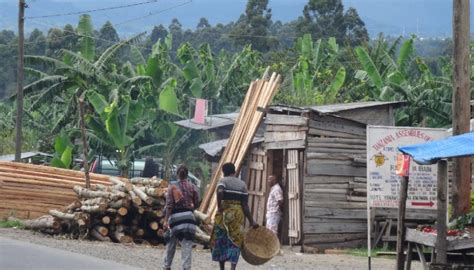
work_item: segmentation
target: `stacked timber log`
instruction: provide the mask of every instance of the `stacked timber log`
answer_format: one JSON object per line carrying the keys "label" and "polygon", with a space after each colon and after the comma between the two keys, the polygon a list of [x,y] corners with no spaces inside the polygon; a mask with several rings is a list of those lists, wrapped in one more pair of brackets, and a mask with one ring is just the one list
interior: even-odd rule
{"label": "stacked timber log", "polygon": [[[111,241],[119,243],[148,243],[154,245],[163,243],[165,230],[164,226],[165,206],[165,198],[168,187],[168,182],[160,179],[134,178],[129,181],[125,179],[121,180],[112,177],[108,180],[113,184],[109,186],[98,184],[92,185],[90,189],[77,185],[72,187],[78,199],[60,210],[54,209],[50,210],[49,214],[36,219],[22,222],[25,227],[52,234],[65,234],[75,238],[89,238],[101,241]],[[198,242],[209,243],[209,236],[200,230],[197,235]],[[196,213],[197,218],[206,222],[208,218],[204,214]]]}
{"label": "stacked timber log", "polygon": [[320,249],[343,247],[354,247],[362,244],[366,241],[367,233],[366,186],[366,128],[365,124],[331,115],[313,115],[309,122],[308,143],[306,152],[307,166],[304,182],[304,207],[303,230],[305,246],[314,246]]}
{"label": "stacked timber log", "polygon": [[[11,216],[24,219],[39,217],[48,213],[50,209],[60,208],[72,202],[77,198],[73,190],[74,185],[84,185],[84,173],[79,171],[61,169],[45,166],[29,164],[0,161],[0,217],[5,218]],[[97,174],[90,174],[91,184],[111,185],[109,176]]]}
{"label": "stacked timber log", "polygon": [[233,128],[226,147],[212,178],[211,182],[204,197],[199,210],[213,217],[217,210],[217,203],[215,193],[218,181],[222,176],[221,170],[223,165],[228,162],[233,162],[238,173],[245,156],[253,138],[262,120],[265,111],[279,87],[281,76],[275,73],[272,74],[270,78],[267,78],[268,68],[263,77],[251,83]]}

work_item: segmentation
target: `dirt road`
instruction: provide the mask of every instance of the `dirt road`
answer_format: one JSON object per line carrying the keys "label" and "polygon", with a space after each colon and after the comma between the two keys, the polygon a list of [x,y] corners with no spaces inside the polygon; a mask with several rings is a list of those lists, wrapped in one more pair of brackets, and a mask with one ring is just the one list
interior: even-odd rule
{"label": "dirt road", "polygon": [[[90,256],[144,269],[160,269],[163,259],[164,247],[155,247],[135,245],[124,245],[109,243],[105,243],[94,241],[86,241],[72,240],[48,236],[30,231],[10,229],[0,229],[0,235],[3,237],[33,243]],[[292,250],[288,247],[284,247],[284,255],[276,257],[264,265],[257,267],[248,264],[242,258],[239,262],[238,269],[271,269],[275,270],[298,269],[336,270],[357,269],[368,269],[367,264],[367,258],[355,256],[347,255],[302,254]],[[211,261],[209,251],[196,248],[193,254],[193,269],[217,269],[217,264]],[[372,264],[372,269],[379,269],[386,270],[395,268],[395,260],[383,258],[374,258]],[[180,269],[180,252],[178,249],[173,265],[173,269]],[[420,263],[415,263],[412,269],[422,269]],[[0,257],[2,253],[0,250]]]}

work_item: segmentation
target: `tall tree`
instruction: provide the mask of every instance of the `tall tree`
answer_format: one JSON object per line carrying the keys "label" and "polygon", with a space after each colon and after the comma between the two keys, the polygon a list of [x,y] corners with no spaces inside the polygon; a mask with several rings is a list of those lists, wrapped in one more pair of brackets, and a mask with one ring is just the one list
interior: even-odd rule
{"label": "tall tree", "polygon": [[363,44],[368,42],[369,36],[365,24],[359,16],[357,10],[351,6],[346,12],[344,16],[345,36],[345,42],[352,46]]}
{"label": "tall tree", "polygon": [[355,41],[365,41],[369,39],[363,22],[358,15],[355,9],[351,8],[344,14],[344,7],[341,0],[309,0],[308,4],[306,4],[303,10],[303,17],[300,18],[297,25],[297,31],[300,36],[309,32],[315,40],[322,38],[335,37],[338,43],[343,43],[347,40],[351,43],[356,42],[356,44],[360,44],[365,42],[357,42]]}
{"label": "tall tree", "polygon": [[168,32],[166,28],[161,24],[158,26],[154,26],[150,37],[151,43],[151,44],[155,44],[158,40],[164,40],[168,34]]}
{"label": "tall tree", "polygon": [[35,28],[31,33],[29,36],[25,45],[25,50],[27,54],[41,55],[45,55],[46,45],[46,38],[43,33],[43,32],[38,29]]}
{"label": "tall tree", "polygon": [[13,31],[5,30],[0,32],[0,62],[2,63],[0,66],[0,99],[9,95],[14,91],[16,84],[16,72],[17,62],[15,57],[17,54],[17,37]]}
{"label": "tall tree", "polygon": [[206,18],[202,17],[199,21],[197,25],[196,30],[201,30],[210,28],[212,26],[209,23],[209,22]]}
{"label": "tall tree", "polygon": [[117,32],[110,21],[107,21],[100,29],[98,34],[97,47],[98,53],[105,51],[105,49],[114,44],[120,41],[120,39]]}
{"label": "tall tree", "polygon": [[183,32],[182,25],[177,18],[173,18],[171,23],[168,28],[169,32],[172,36],[173,37],[172,44],[173,44],[172,48],[175,49],[179,47],[183,40]]}
{"label": "tall tree", "polygon": [[271,25],[271,10],[268,6],[268,0],[248,0],[245,13],[241,18],[232,32],[232,37],[237,45],[242,46],[248,44],[252,44],[252,47],[257,50],[263,52],[267,52],[277,41],[273,38],[269,37],[269,28]]}

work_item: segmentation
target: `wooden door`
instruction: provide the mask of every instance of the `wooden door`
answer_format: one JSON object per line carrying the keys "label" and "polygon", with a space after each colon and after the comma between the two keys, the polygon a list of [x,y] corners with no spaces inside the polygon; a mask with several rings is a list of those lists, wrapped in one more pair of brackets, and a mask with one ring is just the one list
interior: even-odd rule
{"label": "wooden door", "polygon": [[[262,225],[265,219],[265,212],[266,208],[265,205],[266,201],[267,181],[267,175],[266,171],[267,163],[267,159],[265,151],[261,148],[254,147],[251,151],[249,156],[247,176],[248,178],[247,184],[249,196],[249,207],[252,214],[254,220],[260,225]],[[248,226],[248,222],[246,219],[246,226]]]}
{"label": "wooden door", "polygon": [[300,186],[299,155],[298,150],[287,150],[287,167],[286,165],[287,172],[288,194],[289,210],[289,229],[288,234],[290,242],[290,245],[296,244],[300,241],[301,237],[301,214],[300,191]]}

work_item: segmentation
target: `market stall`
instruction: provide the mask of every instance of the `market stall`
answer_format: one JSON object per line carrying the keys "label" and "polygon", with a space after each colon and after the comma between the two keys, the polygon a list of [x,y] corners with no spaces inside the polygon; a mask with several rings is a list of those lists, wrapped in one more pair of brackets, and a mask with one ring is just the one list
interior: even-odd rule
{"label": "market stall", "polygon": [[[400,216],[403,220],[406,204],[406,186],[410,177],[408,155],[415,162],[422,165],[437,164],[438,168],[437,175],[437,228],[416,230],[412,229],[405,231],[404,223],[399,228],[397,243],[397,269],[403,269],[405,260],[403,254],[404,241],[408,241],[407,265],[407,269],[410,269],[412,249],[416,248],[426,269],[426,261],[422,252],[422,246],[432,247],[433,251],[431,262],[435,262],[440,265],[447,265],[447,251],[460,251],[465,254],[469,251],[474,249],[474,236],[468,226],[464,230],[452,231],[448,234],[447,218],[448,210],[448,200],[447,159],[457,157],[470,156],[474,155],[474,132],[461,135],[448,137],[448,138],[425,143],[401,147],[397,148],[405,155],[405,158],[400,160],[398,171],[400,175],[404,176],[400,190]],[[470,225],[468,222],[463,225]]]}

